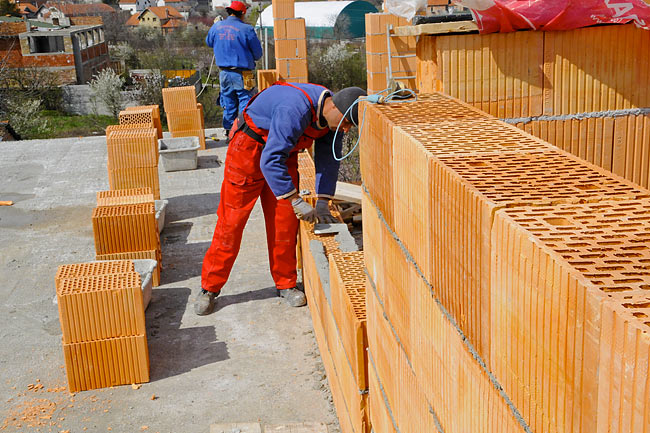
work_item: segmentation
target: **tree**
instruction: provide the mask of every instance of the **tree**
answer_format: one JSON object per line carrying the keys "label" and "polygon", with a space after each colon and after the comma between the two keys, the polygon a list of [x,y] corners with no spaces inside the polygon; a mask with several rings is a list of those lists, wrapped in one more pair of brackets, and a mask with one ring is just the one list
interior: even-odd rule
{"label": "tree", "polygon": [[90,83],[91,94],[91,99],[96,108],[99,101],[106,107],[113,117],[117,119],[120,111],[122,110],[124,103],[123,97],[121,91],[125,80],[108,67],[95,75]]}
{"label": "tree", "polygon": [[21,15],[19,10],[15,3],[11,2],[8,0],[0,0],[0,16],[11,16],[20,17]]}

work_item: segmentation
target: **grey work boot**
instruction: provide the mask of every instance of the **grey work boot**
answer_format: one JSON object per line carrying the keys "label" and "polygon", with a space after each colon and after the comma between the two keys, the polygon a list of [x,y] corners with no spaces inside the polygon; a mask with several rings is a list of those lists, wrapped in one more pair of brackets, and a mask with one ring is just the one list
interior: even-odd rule
{"label": "grey work boot", "polygon": [[215,304],[215,300],[218,295],[218,293],[207,291],[201,288],[201,292],[197,296],[194,303],[194,310],[197,315],[205,315],[209,314],[213,311]]}
{"label": "grey work boot", "polygon": [[306,305],[306,298],[303,292],[295,288],[279,290],[277,290],[277,296],[285,299],[286,303],[290,306],[295,307],[300,307]]}

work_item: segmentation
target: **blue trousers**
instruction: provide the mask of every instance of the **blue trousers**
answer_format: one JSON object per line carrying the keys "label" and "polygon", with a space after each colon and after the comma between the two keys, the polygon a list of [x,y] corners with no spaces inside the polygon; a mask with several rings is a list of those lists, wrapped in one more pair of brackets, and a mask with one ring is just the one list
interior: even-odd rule
{"label": "blue trousers", "polygon": [[242,74],[238,72],[228,71],[221,70],[219,75],[220,85],[220,99],[219,104],[223,109],[223,119],[222,124],[224,129],[230,130],[239,113],[244,109],[251,97],[251,93],[244,89],[244,84]]}

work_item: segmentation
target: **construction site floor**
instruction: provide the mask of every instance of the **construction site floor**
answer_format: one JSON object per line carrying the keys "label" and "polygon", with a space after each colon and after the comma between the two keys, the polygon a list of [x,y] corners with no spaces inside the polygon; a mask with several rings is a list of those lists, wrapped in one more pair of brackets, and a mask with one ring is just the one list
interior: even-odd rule
{"label": "construction site floor", "polygon": [[[0,431],[107,432],[210,432],[210,424],[322,422],[328,425],[330,433],[339,431],[307,308],[290,308],[277,298],[268,266],[263,215],[258,201],[246,228],[240,254],[214,314],[201,317],[194,315],[192,301],[200,287],[201,263],[213,233],[227,147],[224,142],[208,140],[207,150],[199,151],[198,170],[165,173],[159,166],[161,198],[169,200],[164,231],[161,235],[163,268],[161,285],[153,290],[153,300],[146,312],[151,381],[139,387],[129,385],[70,394],[67,390],[54,281],[57,265],[90,261],[95,257],[91,215],[98,191],[108,189],[105,136],[49,140],[0,142],[0,200],[12,200],[14,206],[0,206],[0,368]],[[224,136],[222,130],[208,130],[206,135]]]}

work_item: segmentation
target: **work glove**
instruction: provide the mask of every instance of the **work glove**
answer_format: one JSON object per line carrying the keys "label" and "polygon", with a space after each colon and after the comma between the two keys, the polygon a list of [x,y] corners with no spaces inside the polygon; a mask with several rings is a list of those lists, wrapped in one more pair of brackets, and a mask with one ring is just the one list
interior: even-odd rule
{"label": "work glove", "polygon": [[319,223],[331,224],[339,222],[331,215],[329,207],[329,201],[320,199],[317,200],[315,210],[317,219]]}
{"label": "work glove", "polygon": [[297,197],[291,201],[294,212],[299,219],[312,223],[316,222],[316,213],[315,209],[301,198]]}

